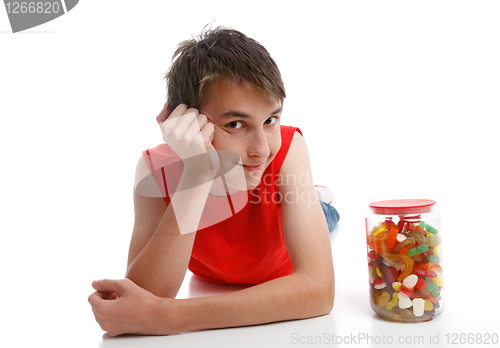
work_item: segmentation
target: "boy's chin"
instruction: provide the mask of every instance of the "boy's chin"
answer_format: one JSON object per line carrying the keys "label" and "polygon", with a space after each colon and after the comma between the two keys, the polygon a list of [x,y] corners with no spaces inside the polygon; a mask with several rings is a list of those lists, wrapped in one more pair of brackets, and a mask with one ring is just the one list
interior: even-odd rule
{"label": "boy's chin", "polygon": [[247,191],[255,189],[259,184],[261,180],[256,180],[253,178],[247,179],[249,178],[243,178],[246,180],[241,180],[243,179],[239,178],[236,180],[230,180],[231,179],[229,178],[225,178],[229,180],[227,180],[227,185],[237,191]]}

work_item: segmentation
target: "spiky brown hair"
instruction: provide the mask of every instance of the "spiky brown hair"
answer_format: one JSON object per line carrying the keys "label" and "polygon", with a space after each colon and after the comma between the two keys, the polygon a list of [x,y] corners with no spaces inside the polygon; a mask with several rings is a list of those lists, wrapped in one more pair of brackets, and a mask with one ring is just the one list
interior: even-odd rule
{"label": "spiky brown hair", "polygon": [[237,83],[243,79],[255,85],[282,104],[286,96],[283,82],[277,65],[268,52],[261,44],[236,30],[222,27],[214,29],[205,30],[198,36],[180,43],[172,58],[172,63],[169,70],[165,76],[167,83],[167,100],[171,109],[182,103],[190,107],[197,107],[204,94],[205,89],[210,82],[224,80],[231,84]]}

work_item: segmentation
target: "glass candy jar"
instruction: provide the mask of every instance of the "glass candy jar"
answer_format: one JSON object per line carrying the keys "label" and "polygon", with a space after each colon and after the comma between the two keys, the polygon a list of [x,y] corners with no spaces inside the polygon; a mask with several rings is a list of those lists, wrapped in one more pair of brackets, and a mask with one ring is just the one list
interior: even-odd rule
{"label": "glass candy jar", "polygon": [[430,320],[443,311],[443,299],[442,295],[443,281],[440,218],[439,214],[434,210],[435,201],[418,199],[405,199],[374,202],[370,204],[371,214],[366,219],[367,250],[369,273],[370,303],[373,310],[382,317],[390,320],[404,322],[414,322]]}

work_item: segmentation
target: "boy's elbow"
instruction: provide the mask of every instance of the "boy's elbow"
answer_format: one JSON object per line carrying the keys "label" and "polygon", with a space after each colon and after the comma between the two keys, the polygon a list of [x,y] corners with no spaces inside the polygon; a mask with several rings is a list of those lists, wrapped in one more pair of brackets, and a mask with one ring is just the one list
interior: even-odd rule
{"label": "boy's elbow", "polygon": [[317,297],[321,299],[320,311],[320,315],[324,315],[328,314],[332,311],[334,303],[335,293],[335,284],[333,276],[332,279],[325,281],[319,290],[319,296]]}
{"label": "boy's elbow", "polygon": [[335,293],[335,284],[333,276],[328,278],[318,279],[310,278],[308,283],[309,285],[309,289],[306,296],[314,302],[309,302],[314,307],[308,308],[314,312],[309,313],[315,316],[319,316],[328,314],[332,311],[334,303]]}

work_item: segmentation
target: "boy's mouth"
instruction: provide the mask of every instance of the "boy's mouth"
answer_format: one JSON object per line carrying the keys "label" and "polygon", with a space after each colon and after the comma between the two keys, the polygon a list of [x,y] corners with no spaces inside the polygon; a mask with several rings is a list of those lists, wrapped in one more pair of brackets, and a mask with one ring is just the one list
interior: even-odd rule
{"label": "boy's mouth", "polygon": [[245,170],[251,171],[255,171],[260,170],[262,169],[265,163],[264,161],[263,163],[262,163],[258,165],[246,165],[238,163],[238,165],[242,166]]}

